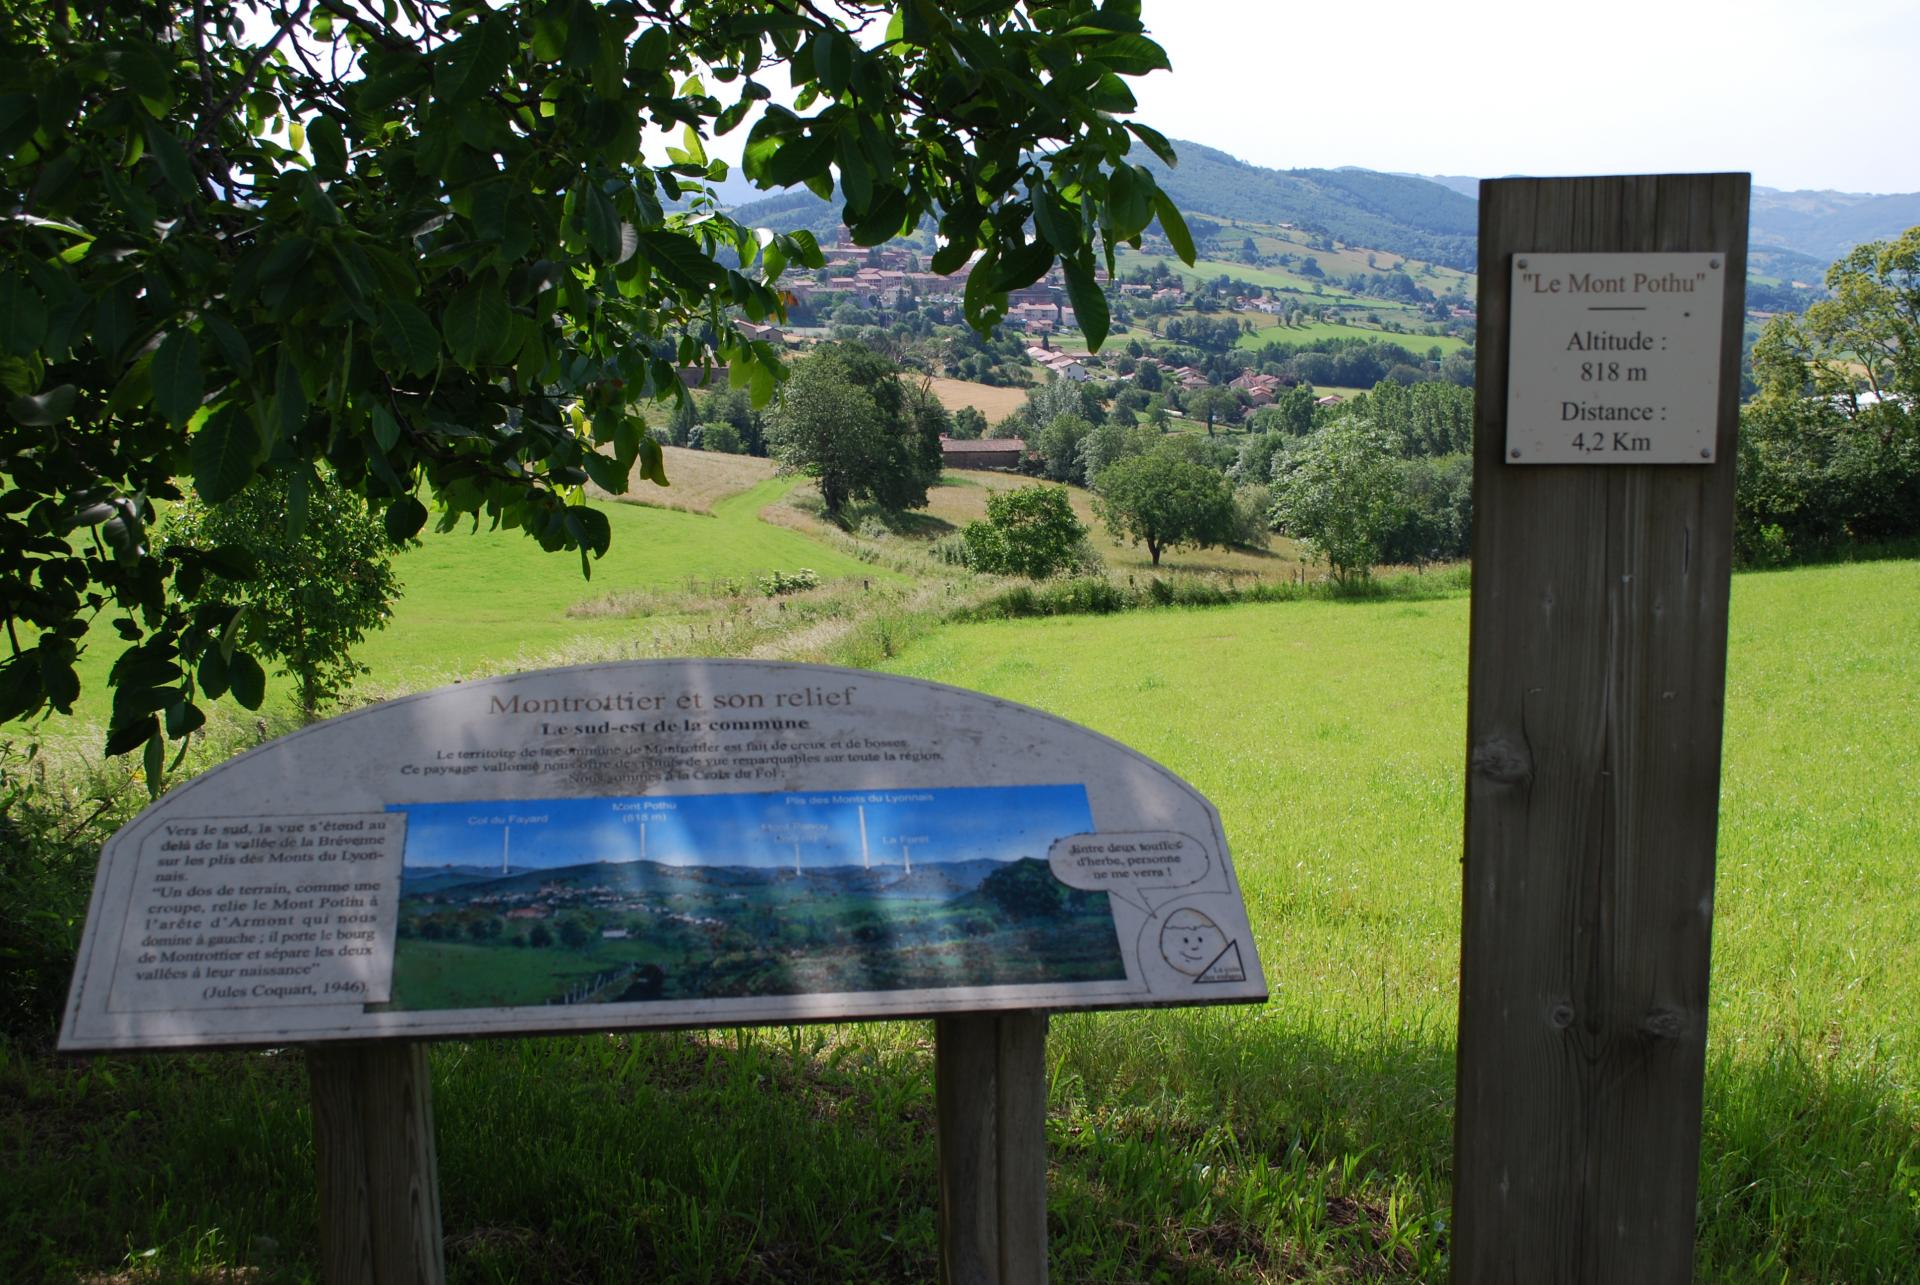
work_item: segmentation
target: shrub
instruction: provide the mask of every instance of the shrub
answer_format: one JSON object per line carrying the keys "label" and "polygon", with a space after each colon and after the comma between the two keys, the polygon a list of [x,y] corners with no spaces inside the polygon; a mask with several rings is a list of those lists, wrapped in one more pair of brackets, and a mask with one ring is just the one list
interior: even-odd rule
{"label": "shrub", "polygon": [[1072,567],[1080,559],[1087,528],[1076,519],[1064,487],[1028,486],[993,494],[987,502],[987,520],[970,522],[962,533],[967,563],[973,570],[1043,579]]}
{"label": "shrub", "polygon": [[758,583],[763,593],[769,597],[786,595],[818,587],[821,582],[817,573],[810,568],[800,568],[790,572],[777,570],[759,578]]}
{"label": "shrub", "polygon": [[65,779],[47,771],[34,746],[21,750],[9,743],[0,743],[0,1031],[11,1037],[39,1038],[50,1032],[63,1006],[100,850],[111,834],[137,811],[146,794],[126,771],[101,766]]}

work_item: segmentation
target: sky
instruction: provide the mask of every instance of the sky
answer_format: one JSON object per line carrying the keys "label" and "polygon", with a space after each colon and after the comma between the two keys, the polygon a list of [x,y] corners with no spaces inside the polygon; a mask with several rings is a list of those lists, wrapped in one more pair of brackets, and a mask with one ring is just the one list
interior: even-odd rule
{"label": "sky", "polygon": [[[675,865],[733,865],[766,868],[793,866],[796,842],[801,868],[902,862],[902,844],[914,861],[1045,859],[1053,839],[1094,830],[1085,790],[1080,784],[911,790],[694,795],[660,798],[601,798],[395,805],[409,816],[404,863],[414,869],[457,864],[492,865],[504,859],[516,870],[644,859]],[[862,814],[867,835],[864,856],[861,835]]]}
{"label": "sky", "polygon": [[1205,144],[1255,164],[1278,169],[1353,166],[1382,171],[1484,177],[1745,170],[1763,187],[1881,193],[1920,191],[1920,80],[1920,0],[1841,0],[1821,6],[1801,0],[1621,0],[1600,6],[1490,0],[1451,5],[1405,0],[1287,3],[1276,0],[1143,0],[1143,21],[1171,58],[1172,70],[1133,80],[1142,119],[1171,137]]}

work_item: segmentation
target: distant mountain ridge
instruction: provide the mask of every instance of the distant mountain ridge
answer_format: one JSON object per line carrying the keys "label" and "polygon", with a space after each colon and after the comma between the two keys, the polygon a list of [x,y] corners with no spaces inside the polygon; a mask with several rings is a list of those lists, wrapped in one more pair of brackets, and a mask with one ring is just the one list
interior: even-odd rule
{"label": "distant mountain ridge", "polygon": [[[1830,190],[1784,190],[1755,185],[1750,196],[1750,248],[1773,253],[1770,267],[1777,275],[1819,279],[1826,267],[1861,243],[1891,239],[1920,223],[1920,193],[1896,194],[1849,193]],[[1479,179],[1471,176],[1439,175],[1405,175],[1442,185],[1477,201]]]}
{"label": "distant mountain ridge", "polygon": [[[1139,146],[1129,158],[1146,167],[1188,218],[1285,224],[1347,244],[1468,270],[1477,266],[1478,177],[1387,173],[1355,167],[1281,170],[1260,167],[1191,140],[1173,140],[1180,164],[1170,168]],[[1756,261],[1765,253],[1765,272],[1785,278],[1818,282],[1826,266],[1860,243],[1891,238],[1920,223],[1920,193],[1880,195],[1753,188],[1750,233]],[[805,227],[824,237],[839,228],[839,206],[796,187],[736,206],[735,218],[789,229]]]}
{"label": "distant mountain ridge", "polygon": [[1468,270],[1475,260],[1478,222],[1477,202],[1436,181],[1357,168],[1276,170],[1259,167],[1197,142],[1174,140],[1179,165],[1171,168],[1137,147],[1130,159],[1145,164],[1181,211],[1268,223],[1291,223],[1301,230],[1326,234],[1338,241]]}

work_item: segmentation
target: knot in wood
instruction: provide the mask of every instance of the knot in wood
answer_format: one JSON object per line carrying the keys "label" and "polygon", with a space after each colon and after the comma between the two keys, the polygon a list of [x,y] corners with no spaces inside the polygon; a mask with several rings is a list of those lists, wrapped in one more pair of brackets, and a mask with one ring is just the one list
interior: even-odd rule
{"label": "knot in wood", "polygon": [[1470,757],[1470,768],[1472,772],[1494,783],[1504,785],[1524,785],[1530,783],[1533,775],[1531,757],[1525,748],[1501,736],[1493,736],[1473,748]]}
{"label": "knot in wood", "polygon": [[1565,1029],[1572,1025],[1575,1015],[1574,1010],[1570,1003],[1563,1001],[1554,1006],[1550,1013],[1550,1021],[1556,1029]]}
{"label": "knot in wood", "polygon": [[1656,1038],[1667,1039],[1679,1038],[1687,1028],[1686,1018],[1681,1012],[1668,1008],[1660,1008],[1649,1012],[1642,1021],[1642,1028],[1644,1032]]}

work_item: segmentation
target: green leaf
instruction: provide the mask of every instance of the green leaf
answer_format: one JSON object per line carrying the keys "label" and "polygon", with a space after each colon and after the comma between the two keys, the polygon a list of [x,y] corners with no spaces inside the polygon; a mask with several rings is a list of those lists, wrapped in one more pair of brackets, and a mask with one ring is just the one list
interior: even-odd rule
{"label": "green leaf", "polygon": [[1124,75],[1139,76],[1158,70],[1171,70],[1171,65],[1163,48],[1147,37],[1140,35],[1119,35],[1096,46],[1088,51],[1089,59],[1104,63],[1114,71]]}
{"label": "green leaf", "polygon": [[400,439],[401,431],[397,420],[385,405],[376,404],[370,413],[371,427],[376,441],[382,451],[391,451]]}
{"label": "green leaf", "polygon": [[767,160],[764,166],[766,181],[762,186],[786,187],[825,177],[836,154],[837,138],[831,129],[822,129],[818,132],[791,139]]}
{"label": "green leaf", "polygon": [[1053,248],[1043,239],[1037,239],[1031,243],[1017,244],[1004,250],[995,270],[993,287],[996,293],[1007,293],[1030,285],[1045,275],[1054,258]]}
{"label": "green leaf", "polygon": [[168,706],[165,712],[165,724],[167,735],[174,739],[180,739],[200,729],[206,722],[206,714],[192,701],[182,699]]}
{"label": "green leaf", "polygon": [[1045,186],[1035,185],[1029,189],[1036,227],[1042,237],[1058,253],[1069,254],[1077,250],[1081,243],[1080,229],[1074,213]]}
{"label": "green leaf", "polygon": [[389,505],[384,516],[384,525],[389,538],[396,544],[415,538],[427,521],[428,513],[423,503],[415,496],[409,494],[402,496]]}
{"label": "green leaf", "polygon": [[5,723],[27,716],[39,708],[44,701],[41,670],[34,648],[0,661],[0,723]]}
{"label": "green leaf", "polygon": [[234,374],[244,376],[250,371],[253,363],[253,354],[239,330],[227,319],[216,314],[204,313],[201,319],[204,330],[212,338]]}
{"label": "green leaf", "polygon": [[590,182],[581,189],[580,204],[582,226],[592,250],[602,259],[615,262],[619,257],[622,246],[618,213],[612,199],[595,184]]}
{"label": "green leaf", "polygon": [[857,221],[849,230],[855,245],[877,245],[902,233],[909,211],[909,202],[906,194],[898,189],[889,188],[883,191],[869,213]]}
{"label": "green leaf", "polygon": [[344,177],[346,172],[347,150],[343,131],[339,122],[329,115],[321,114],[315,116],[307,130],[308,140],[314,156],[317,169],[331,177]]}
{"label": "green leaf", "polygon": [[610,494],[619,495],[626,492],[628,472],[617,458],[590,451],[582,458],[582,464],[589,476],[597,486]]}
{"label": "green leaf", "polygon": [[230,404],[217,411],[194,435],[189,452],[196,491],[206,503],[217,504],[238,493],[251,478],[263,451],[258,429],[251,415]]}
{"label": "green leaf", "polygon": [[1170,168],[1177,166],[1178,160],[1175,150],[1167,138],[1159,132],[1148,126],[1129,120],[1125,124],[1126,129],[1140,139],[1154,155]]}
{"label": "green leaf", "polygon": [[845,215],[848,222],[855,221],[868,210],[873,198],[873,176],[869,166],[859,152],[857,138],[851,131],[841,133],[837,151],[841,189],[846,201]]}
{"label": "green leaf", "polygon": [[750,181],[763,188],[774,186],[769,171],[773,160],[799,131],[798,119],[783,108],[769,108],[750,131],[742,152],[742,171]]}
{"label": "green leaf", "polygon": [[1077,257],[1064,262],[1064,269],[1068,292],[1075,311],[1077,322],[1087,340],[1090,351],[1098,351],[1107,336],[1110,326],[1110,311],[1104,295],[1095,279],[1090,265],[1086,259]]}
{"label": "green leaf", "polygon": [[604,555],[611,543],[611,530],[608,518],[599,510],[583,505],[573,505],[566,510],[567,527],[583,550],[590,551],[597,557]]}
{"label": "green leaf", "polygon": [[720,270],[691,236],[665,230],[645,230],[637,233],[637,251],[644,260],[671,283],[684,289],[704,292],[718,277]]}
{"label": "green leaf", "polygon": [[930,267],[933,272],[940,275],[949,275],[969,259],[975,247],[971,244],[950,240],[947,244],[936,250],[930,262]]}
{"label": "green leaf", "polygon": [[453,357],[461,366],[470,369],[486,364],[498,351],[511,335],[511,312],[502,289],[497,284],[484,280],[476,280],[463,289],[448,305],[444,318],[444,328],[447,345]]}
{"label": "green leaf", "polygon": [[789,240],[797,252],[801,263],[809,269],[818,270],[825,267],[824,256],[813,233],[805,229],[800,229],[789,234]]}
{"label": "green leaf", "polygon": [[259,662],[248,652],[236,650],[227,665],[227,675],[229,687],[235,699],[244,707],[250,710],[258,710],[264,700],[266,675]]}
{"label": "green leaf", "polygon": [[[1113,170],[1110,179],[1106,212],[1107,222],[1115,239],[1127,240],[1138,234],[1152,218],[1150,194],[1158,189],[1152,185],[1150,176],[1128,164],[1122,163]],[[1140,181],[1144,174],[1147,180],[1145,184]]]}
{"label": "green leaf", "polygon": [[159,728],[159,720],[151,713],[130,723],[119,725],[110,730],[105,742],[105,753],[110,757],[126,753],[146,743]]}
{"label": "green leaf", "polygon": [[172,426],[183,427],[200,406],[204,392],[204,382],[199,362],[198,341],[192,331],[182,328],[169,333],[154,354],[151,371],[155,406]]}
{"label": "green leaf", "polygon": [[13,356],[25,357],[39,350],[47,338],[48,316],[45,302],[40,293],[22,276],[9,271],[0,275],[0,351]]}
{"label": "green leaf", "polygon": [[102,355],[111,360],[116,358],[132,334],[136,321],[136,307],[130,283],[124,280],[116,283],[97,298],[94,307],[92,335],[96,347]]}
{"label": "green leaf", "polygon": [[229,686],[229,667],[220,647],[209,647],[202,656],[197,673],[198,686],[208,699],[217,699],[226,692]]}
{"label": "green leaf", "polygon": [[441,345],[440,337],[426,313],[405,299],[383,298],[378,301],[378,322],[376,334],[395,364],[392,368],[399,372],[424,376],[432,373],[439,361]]}
{"label": "green leaf", "polygon": [[309,401],[295,364],[283,349],[276,373],[275,387],[269,415],[269,425],[278,440],[291,441],[305,424]]}
{"label": "green leaf", "polygon": [[157,799],[164,788],[164,753],[165,741],[160,727],[156,724],[146,740],[143,758],[145,785],[150,799]]}
{"label": "green leaf", "polygon": [[8,412],[16,422],[24,426],[40,427],[53,425],[62,422],[69,417],[77,401],[77,391],[71,383],[63,383],[37,395],[16,397],[8,402]]}
{"label": "green leaf", "polygon": [[642,478],[664,487],[669,485],[664,468],[664,454],[658,442],[650,434],[640,439],[638,456]]}
{"label": "green leaf", "polygon": [[1165,193],[1156,189],[1152,198],[1153,208],[1168,239],[1181,261],[1190,266],[1195,263],[1196,253],[1190,232],[1181,213]]}
{"label": "green leaf", "polygon": [[506,28],[507,20],[489,15],[435,54],[433,70],[435,97],[452,106],[480,96],[505,72],[514,51],[514,43]]}
{"label": "green leaf", "polygon": [[187,152],[176,136],[162,122],[149,123],[146,133],[149,153],[160,170],[165,183],[183,200],[192,200],[199,196],[199,190]]}

